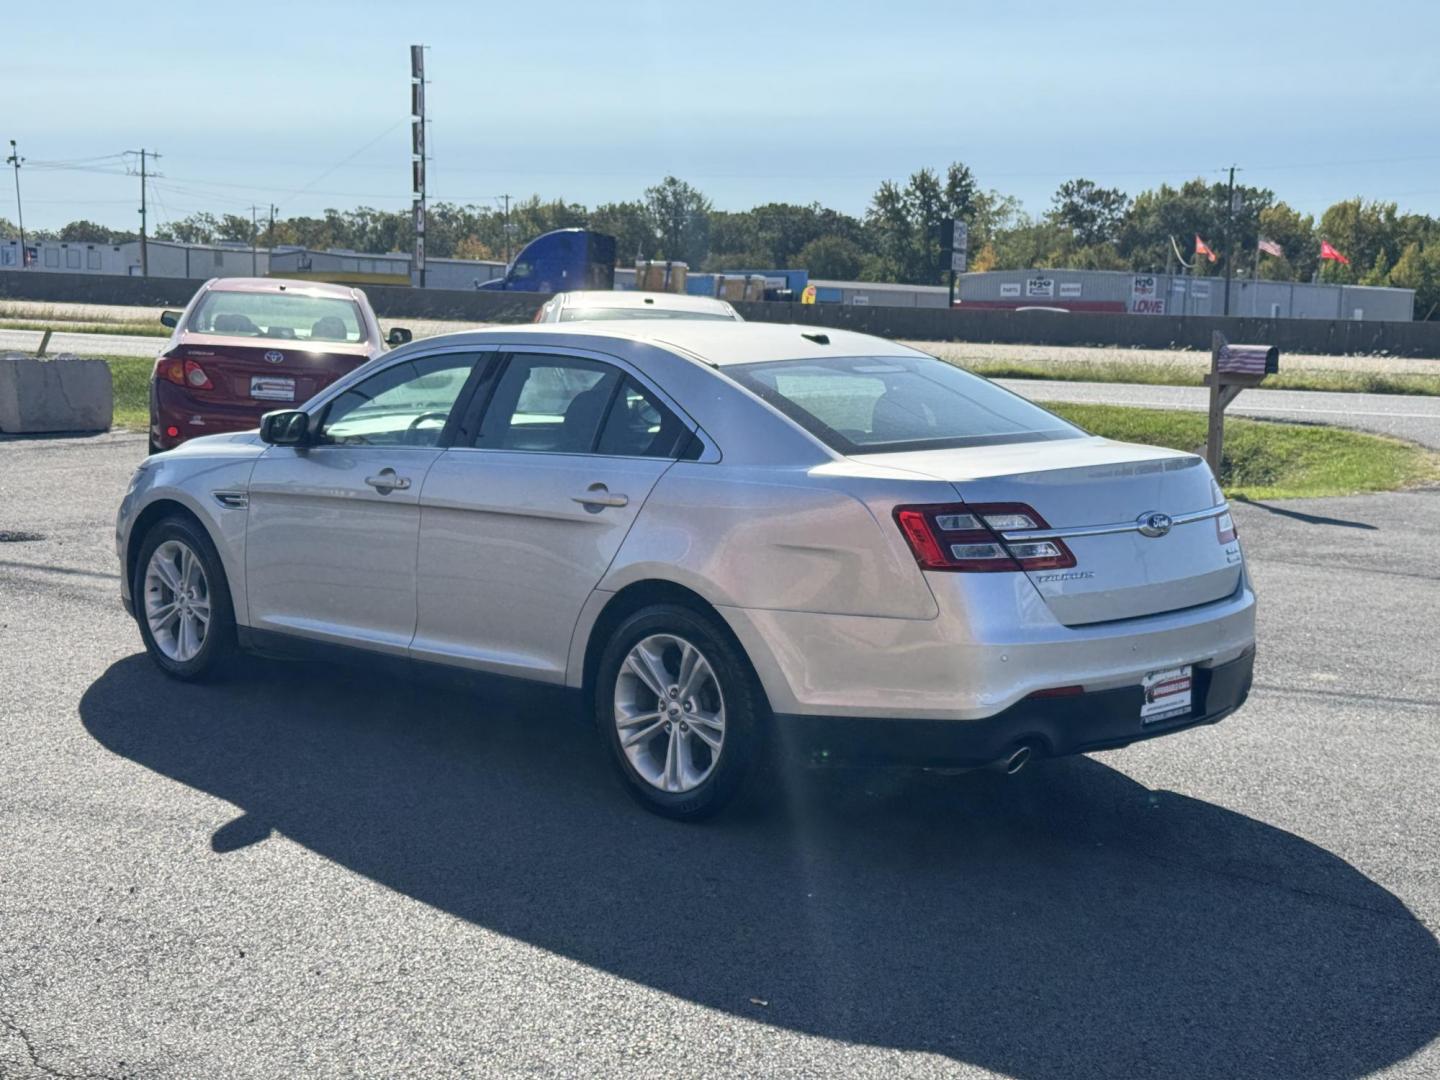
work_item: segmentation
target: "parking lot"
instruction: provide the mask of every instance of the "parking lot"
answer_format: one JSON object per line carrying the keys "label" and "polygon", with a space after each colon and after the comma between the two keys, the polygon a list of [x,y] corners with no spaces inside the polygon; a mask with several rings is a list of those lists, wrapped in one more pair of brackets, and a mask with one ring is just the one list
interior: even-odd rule
{"label": "parking lot", "polygon": [[350,669],[255,660],[221,686],[183,686],[159,675],[118,602],[112,519],[144,436],[0,441],[0,889],[0,1076],[619,1075],[1141,1077],[1432,1077],[1440,1073],[1440,522],[1440,490],[1235,507],[1261,604],[1257,680],[1250,704],[1220,725],[1102,755],[1041,764],[1013,778],[840,772],[798,780],[703,827],[646,816],[623,795],[592,737],[559,703],[536,696],[498,701]]}

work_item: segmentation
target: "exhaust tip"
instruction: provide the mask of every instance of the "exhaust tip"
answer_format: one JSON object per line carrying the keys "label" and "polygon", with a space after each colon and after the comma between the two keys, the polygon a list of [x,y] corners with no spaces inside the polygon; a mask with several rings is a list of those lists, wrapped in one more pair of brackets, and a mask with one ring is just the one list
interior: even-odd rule
{"label": "exhaust tip", "polygon": [[1029,746],[1020,746],[1004,761],[1004,771],[1006,775],[1014,775],[1021,771],[1029,762],[1033,753]]}

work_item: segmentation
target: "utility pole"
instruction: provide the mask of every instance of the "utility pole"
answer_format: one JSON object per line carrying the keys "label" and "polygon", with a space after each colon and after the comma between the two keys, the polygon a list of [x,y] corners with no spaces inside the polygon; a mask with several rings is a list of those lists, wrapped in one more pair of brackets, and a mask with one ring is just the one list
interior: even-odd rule
{"label": "utility pole", "polygon": [[425,266],[426,242],[427,193],[425,168],[426,164],[426,123],[425,98],[424,45],[411,45],[411,57],[412,184],[412,213],[414,240],[414,252],[412,262],[415,284],[423,289],[426,282],[426,270]]}
{"label": "utility pole", "polygon": [[257,215],[259,207],[253,204],[250,208],[252,213],[252,233],[251,237],[252,243],[252,277],[258,277],[258,254],[257,250],[258,222]]}
{"label": "utility pole", "polygon": [[502,231],[504,232],[505,240],[505,262],[508,269],[511,258],[510,227],[509,215],[510,201],[511,196],[507,193],[502,196],[504,206]]}
{"label": "utility pole", "polygon": [[131,153],[138,153],[140,160],[140,167],[141,195],[139,212],[141,221],[139,238],[142,276],[148,277],[147,213],[146,197],[147,175],[147,153],[150,158],[158,160],[160,155],[153,151],[142,149],[135,151],[127,151]]}
{"label": "utility pole", "polygon": [[1229,169],[1229,176],[1225,233],[1227,246],[1224,300],[1223,314],[1230,316],[1231,284],[1235,254],[1233,227],[1236,206],[1235,185],[1235,176],[1236,168],[1233,164]]}
{"label": "utility pole", "polygon": [[273,257],[275,220],[277,208],[272,202],[269,207],[269,224],[267,234],[267,275],[270,268],[269,259]]}
{"label": "utility pole", "polygon": [[19,171],[24,159],[18,155],[16,140],[12,139],[9,142],[11,149],[11,155],[6,159],[6,163],[12,165],[14,170],[17,205],[17,213],[20,236],[20,268],[25,269],[28,265],[28,249],[26,245],[23,221],[23,211],[19,175]]}

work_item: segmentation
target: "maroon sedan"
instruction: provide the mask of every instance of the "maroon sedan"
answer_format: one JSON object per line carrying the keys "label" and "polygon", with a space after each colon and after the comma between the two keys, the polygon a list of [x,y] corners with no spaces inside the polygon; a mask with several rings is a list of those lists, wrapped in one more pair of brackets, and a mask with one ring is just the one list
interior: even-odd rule
{"label": "maroon sedan", "polygon": [[152,453],[175,447],[191,437],[256,428],[263,413],[304,402],[337,378],[394,345],[411,340],[410,331],[395,327],[385,340],[364,292],[348,286],[274,278],[215,278],[204,284],[183,312],[164,312],[161,322],[175,329],[168,346],[156,363],[150,391],[150,444]]}

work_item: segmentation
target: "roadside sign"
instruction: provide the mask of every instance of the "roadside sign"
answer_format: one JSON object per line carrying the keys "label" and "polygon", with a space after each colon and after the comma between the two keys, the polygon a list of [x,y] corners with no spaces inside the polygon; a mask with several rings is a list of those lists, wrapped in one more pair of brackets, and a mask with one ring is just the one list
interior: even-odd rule
{"label": "roadside sign", "polygon": [[945,219],[941,225],[941,246],[949,255],[949,269],[956,273],[964,273],[967,267],[968,243],[968,223],[953,219]]}
{"label": "roadside sign", "polygon": [[1025,296],[1030,299],[1053,298],[1055,287],[1054,279],[1046,277],[1034,277],[1027,280],[1025,284]]}

